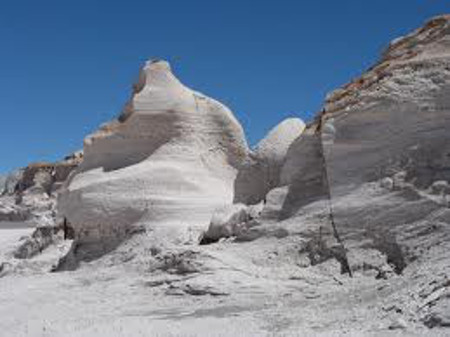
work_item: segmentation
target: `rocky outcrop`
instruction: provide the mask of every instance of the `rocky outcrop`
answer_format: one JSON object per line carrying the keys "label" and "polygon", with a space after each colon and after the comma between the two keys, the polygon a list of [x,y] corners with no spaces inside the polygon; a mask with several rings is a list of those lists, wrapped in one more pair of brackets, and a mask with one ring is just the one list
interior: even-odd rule
{"label": "rocky outcrop", "polygon": [[327,160],[335,184],[347,184],[376,179],[402,171],[406,172],[406,181],[413,181],[419,188],[426,188],[437,180],[450,180],[450,135],[448,131],[450,124],[450,101],[447,96],[450,91],[450,16],[440,16],[431,20],[423,27],[410,34],[391,43],[378,64],[359,78],[328,96],[323,117],[324,123],[335,130],[334,140],[330,143],[332,148]]}
{"label": "rocky outcrop", "polygon": [[2,197],[0,200],[0,222],[4,221],[11,222],[25,221],[29,219],[30,215],[30,211],[19,206],[15,204],[14,199],[10,198]]}
{"label": "rocky outcrop", "polygon": [[437,182],[450,180],[450,101],[447,96],[450,91],[450,16],[440,16],[431,20],[423,27],[410,34],[391,43],[379,62],[360,77],[328,95],[324,109],[300,137],[292,143],[281,171],[280,185],[290,186],[283,208],[285,216],[290,216],[302,206],[318,198],[326,197],[329,191],[332,198],[367,181],[376,181],[388,177],[394,183],[401,174],[403,183],[412,183],[420,189],[427,189]]}
{"label": "rocky outcrop", "polygon": [[2,196],[0,196],[0,221],[13,222],[23,222],[27,221],[38,226],[53,226],[56,222],[56,195],[59,189],[68,177],[70,173],[78,167],[82,160],[82,154],[78,153],[67,157],[62,161],[54,163],[33,163],[22,169],[13,172],[6,176]]}
{"label": "rocky outcrop", "polygon": [[103,125],[99,130],[85,139],[83,163],[78,174],[73,176],[59,199],[59,213],[67,218],[76,231],[80,240],[93,240],[103,237],[119,237],[133,225],[143,223],[155,233],[168,239],[182,237],[193,228],[204,228],[208,223],[215,208],[233,202],[233,183],[239,168],[249,154],[242,127],[228,108],[218,102],[186,87],[172,74],[169,64],[163,61],[149,61],[141,71],[139,82],[134,86],[133,97],[118,120]]}
{"label": "rocky outcrop", "polygon": [[256,219],[260,216],[263,206],[263,202],[258,205],[247,206],[243,204],[235,204],[229,205],[216,209],[213,214],[207,231],[201,236],[200,244],[205,244],[215,242],[222,238],[226,238],[238,236],[244,233],[250,228],[258,225]]}
{"label": "rocky outcrop", "polygon": [[[380,182],[385,190],[395,195],[388,204],[377,192],[370,196],[371,204],[363,210],[353,210],[351,205],[333,207],[333,218],[336,226],[348,244],[358,248],[362,242],[372,242],[372,247],[385,254],[397,273],[401,273],[413,259],[411,252],[417,244],[414,237],[403,234],[415,227],[433,222],[433,217],[447,207],[445,188],[440,188],[439,197],[434,197],[437,186],[443,186],[450,178],[450,100],[450,16],[440,16],[429,21],[423,28],[392,42],[379,63],[358,79],[329,95],[320,122],[320,133],[330,195],[333,203],[338,204],[341,197],[364,186],[369,182]],[[430,232],[428,239],[435,240]]]}
{"label": "rocky outcrop", "polygon": [[287,152],[293,141],[300,137],[305,127],[304,122],[297,118],[290,118],[285,120],[271,130],[265,138],[259,142],[254,151],[250,155],[248,160],[239,172],[235,182],[235,191],[234,202],[238,203],[255,204],[264,199],[266,195],[270,190],[279,186],[281,179],[281,170],[284,163]]}
{"label": "rocky outcrop", "polygon": [[79,152],[66,157],[63,161],[52,163],[48,163],[44,162],[40,163],[33,163],[24,168],[16,184],[15,189],[15,193],[22,193],[26,191],[31,192],[31,189],[39,193],[47,193],[49,196],[52,192],[52,189],[58,189],[64,181],[68,178],[70,173],[76,169],[81,163],[83,159],[83,153]]}
{"label": "rocky outcrop", "polygon": [[24,169],[20,169],[9,173],[4,176],[4,181],[2,186],[1,193],[2,196],[7,195],[13,195],[16,189],[16,186],[18,182],[22,177]]}

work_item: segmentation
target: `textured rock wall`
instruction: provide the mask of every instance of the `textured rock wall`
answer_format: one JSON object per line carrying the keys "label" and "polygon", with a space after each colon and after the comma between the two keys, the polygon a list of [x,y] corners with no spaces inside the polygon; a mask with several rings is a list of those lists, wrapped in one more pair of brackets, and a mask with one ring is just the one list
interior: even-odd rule
{"label": "textured rock wall", "polygon": [[441,16],[431,20],[422,28],[405,37],[392,42],[379,64],[356,80],[329,96],[326,104],[323,124],[332,130],[333,135],[329,136],[326,147],[331,149],[326,152],[331,178],[335,185],[349,184],[372,180],[401,171],[407,172],[407,179],[422,189],[430,186],[435,180],[450,180],[450,100],[450,16]]}

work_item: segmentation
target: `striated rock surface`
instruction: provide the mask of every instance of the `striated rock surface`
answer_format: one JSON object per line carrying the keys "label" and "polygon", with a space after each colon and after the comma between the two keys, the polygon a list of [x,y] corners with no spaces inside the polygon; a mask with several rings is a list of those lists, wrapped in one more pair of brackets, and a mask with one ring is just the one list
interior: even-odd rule
{"label": "striated rock surface", "polygon": [[292,197],[287,196],[284,209],[291,215],[301,205],[321,196],[326,197],[328,188],[334,198],[344,191],[369,181],[376,181],[388,177],[394,183],[401,174],[402,184],[409,183],[420,189],[432,188],[433,183],[450,180],[450,100],[448,95],[450,91],[450,16],[444,15],[432,19],[421,28],[406,36],[395,40],[389,46],[378,63],[360,77],[328,95],[324,109],[317,118],[291,146],[282,169],[280,185],[288,185]]}
{"label": "striated rock surface", "polygon": [[336,184],[348,184],[375,179],[402,171],[406,172],[406,181],[413,181],[416,186],[423,188],[430,186],[434,181],[450,179],[450,132],[450,100],[448,94],[450,90],[450,16],[440,16],[431,20],[423,27],[410,34],[391,43],[378,64],[359,78],[328,96],[323,117],[323,125],[334,129],[335,133],[331,142],[333,151],[328,157],[329,169]]}
{"label": "striated rock surface", "polygon": [[214,208],[233,202],[233,183],[239,167],[247,157],[248,149],[242,128],[229,109],[218,102],[186,87],[172,74],[169,64],[164,61],[148,61],[141,73],[139,81],[134,87],[133,96],[119,119],[102,126],[100,130],[84,139],[84,160],[79,173],[72,177],[65,191],[59,196],[59,213],[68,219],[81,238],[88,240],[104,237],[119,237],[137,223],[144,223],[149,228],[168,238],[182,237],[192,228],[202,228],[208,224]]}
{"label": "striated rock surface", "polygon": [[235,193],[234,202],[238,203],[255,204],[261,201],[271,189],[278,187],[280,183],[281,170],[284,163],[287,152],[293,141],[300,137],[305,127],[304,123],[301,119],[295,118],[288,118],[272,129],[264,139],[259,142],[255,149],[250,155],[248,160],[240,171],[235,182]]}

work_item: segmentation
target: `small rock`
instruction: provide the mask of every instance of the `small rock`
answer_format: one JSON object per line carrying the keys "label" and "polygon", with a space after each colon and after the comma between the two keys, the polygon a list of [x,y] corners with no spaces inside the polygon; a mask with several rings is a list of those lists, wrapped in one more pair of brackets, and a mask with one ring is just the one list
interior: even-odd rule
{"label": "small rock", "polygon": [[392,178],[388,177],[384,177],[380,182],[380,186],[388,190],[392,190],[394,186],[394,182]]}
{"label": "small rock", "polygon": [[431,189],[433,194],[438,195],[444,193],[448,193],[449,189],[450,189],[449,185],[447,181],[441,180],[443,181],[436,181],[431,185]]}
{"label": "small rock", "polygon": [[400,171],[393,175],[393,181],[394,189],[399,190],[403,189],[406,185],[406,179],[407,173],[404,171]]}
{"label": "small rock", "polygon": [[391,330],[407,329],[407,325],[406,321],[401,318],[396,318],[398,319],[393,320],[391,324],[389,325],[388,329]]}
{"label": "small rock", "polygon": [[429,328],[440,327],[450,327],[450,317],[446,317],[437,313],[433,313],[426,317],[424,321],[425,326]]}

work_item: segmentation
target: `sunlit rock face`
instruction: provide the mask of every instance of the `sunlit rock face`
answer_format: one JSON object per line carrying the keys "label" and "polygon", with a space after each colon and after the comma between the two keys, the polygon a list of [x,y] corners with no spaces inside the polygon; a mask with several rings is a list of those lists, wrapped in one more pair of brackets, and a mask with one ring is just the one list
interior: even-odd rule
{"label": "sunlit rock face", "polygon": [[[287,185],[286,197],[279,189],[279,196],[273,199],[283,203],[279,214],[281,219],[300,217],[314,200],[328,199],[327,204],[336,245],[345,247],[346,263],[356,271],[359,267],[355,261],[367,260],[372,249],[382,254],[395,273],[400,274],[407,272],[410,265],[428,266],[439,263],[442,268],[448,268],[448,264],[440,262],[449,253],[450,241],[448,226],[450,199],[448,185],[450,175],[450,16],[441,16],[431,20],[418,30],[391,43],[380,62],[357,79],[328,95],[324,109],[318,117],[290,147],[281,174],[281,185]],[[278,211],[277,205],[272,204],[270,209]],[[321,234],[322,227],[315,229]]]}
{"label": "sunlit rock face", "polygon": [[450,16],[441,16],[430,20],[421,28],[404,37],[395,40],[389,46],[378,63],[358,78],[327,96],[325,107],[318,117],[290,147],[281,173],[280,184],[289,186],[289,192],[283,208],[287,217],[307,202],[319,198],[328,197],[328,189],[332,197],[367,182],[372,182],[387,177],[397,180],[401,176],[404,183],[411,183],[420,190],[430,188],[435,181],[450,181]]}
{"label": "sunlit rock face", "polygon": [[285,161],[286,155],[290,146],[303,132],[305,125],[301,119],[297,118],[287,118],[271,130],[264,139],[260,141],[237,176],[235,184],[235,196],[234,201],[238,203],[255,204],[264,199],[266,195],[270,190],[279,186],[280,182],[281,169]]}
{"label": "sunlit rock face", "polygon": [[[443,186],[450,178],[450,16],[440,16],[429,21],[421,28],[391,43],[379,62],[360,77],[329,95],[320,122],[320,132],[334,221],[344,243],[360,255],[366,253],[368,248],[376,249],[385,255],[397,274],[401,274],[411,263],[418,262],[428,265],[436,263],[444,256],[448,256],[450,240],[447,223],[450,213],[448,208],[450,200],[442,188],[438,198],[434,193],[436,185]],[[341,197],[350,191],[356,195],[343,204]],[[359,206],[363,197],[368,204],[364,207]],[[430,247],[436,247],[428,254]]]}
{"label": "sunlit rock face", "polygon": [[66,218],[75,229],[80,239],[89,239],[121,234],[137,224],[142,224],[154,231],[172,238],[181,238],[192,229],[207,226],[215,208],[231,203],[233,199],[233,183],[239,167],[249,153],[242,128],[230,110],[218,102],[186,87],[172,74],[169,64],[163,61],[149,61],[141,72],[139,81],[134,87],[133,95],[119,119],[102,126],[99,131],[87,137],[84,144],[84,160],[79,173],[73,176],[59,199],[59,213]]}
{"label": "sunlit rock face", "polygon": [[390,44],[379,63],[357,79],[330,94],[327,99],[323,116],[323,133],[325,150],[332,185],[357,184],[363,181],[371,181],[403,171],[407,174],[405,179],[420,188],[427,188],[436,180],[450,180],[450,16],[440,16],[431,20],[423,27],[404,37],[397,39]]}

